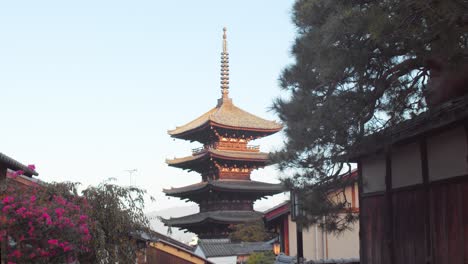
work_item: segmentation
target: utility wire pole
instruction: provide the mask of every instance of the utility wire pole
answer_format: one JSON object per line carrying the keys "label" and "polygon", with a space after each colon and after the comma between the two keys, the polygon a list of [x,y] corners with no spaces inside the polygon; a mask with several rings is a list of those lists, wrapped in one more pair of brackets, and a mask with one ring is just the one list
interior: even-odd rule
{"label": "utility wire pole", "polygon": [[129,170],[125,170],[128,174],[129,172],[130,187],[132,186],[132,178],[133,174],[137,172],[137,169],[133,169]]}

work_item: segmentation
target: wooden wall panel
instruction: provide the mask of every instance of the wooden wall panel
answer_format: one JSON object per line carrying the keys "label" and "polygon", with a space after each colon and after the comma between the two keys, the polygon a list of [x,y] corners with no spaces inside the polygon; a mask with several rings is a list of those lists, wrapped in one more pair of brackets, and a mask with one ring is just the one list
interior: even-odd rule
{"label": "wooden wall panel", "polygon": [[468,228],[467,218],[468,214],[468,197],[467,193],[468,189],[468,182],[460,183],[438,184],[431,186],[431,221],[433,225],[432,229],[433,245],[433,256],[434,264],[463,264],[467,263],[467,248],[466,244],[468,240],[468,234],[466,231]]}
{"label": "wooden wall panel", "polygon": [[149,247],[147,253],[147,263],[150,264],[193,264],[193,263],[177,257],[168,253],[162,251],[155,248]]}
{"label": "wooden wall panel", "polygon": [[462,216],[463,220],[462,222],[463,230],[462,229],[463,237],[463,241],[464,249],[463,247],[464,258],[463,263],[468,263],[468,183],[466,183],[462,185],[462,202],[463,212]]}
{"label": "wooden wall panel", "polygon": [[394,219],[393,224],[394,254],[396,263],[404,264],[425,263],[426,257],[425,236],[425,209],[424,204],[425,194],[423,189],[413,190],[395,192],[392,196],[393,215]]}
{"label": "wooden wall panel", "polygon": [[362,237],[361,246],[366,248],[363,251],[365,255],[361,257],[362,264],[385,264],[389,262],[388,245],[385,235],[385,217],[383,208],[385,208],[385,200],[384,196],[380,195],[381,196],[363,197],[361,199],[362,204],[360,209],[362,225],[363,229],[360,231],[363,232]]}

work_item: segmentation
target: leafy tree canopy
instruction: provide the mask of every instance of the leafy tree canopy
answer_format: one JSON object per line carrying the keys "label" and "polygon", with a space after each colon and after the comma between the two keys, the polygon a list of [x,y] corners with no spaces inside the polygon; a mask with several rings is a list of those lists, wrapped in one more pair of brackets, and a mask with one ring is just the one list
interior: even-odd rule
{"label": "leafy tree canopy", "polygon": [[275,261],[275,254],[274,256],[273,252],[256,252],[254,253],[253,253],[248,257],[247,264],[273,264]]}
{"label": "leafy tree canopy", "polygon": [[259,221],[248,222],[240,224],[234,225],[231,228],[232,232],[231,232],[229,237],[231,241],[238,242],[255,242],[266,241],[270,239],[274,238],[274,234],[268,232],[265,227],[263,221],[259,220]]}
{"label": "leafy tree canopy", "polygon": [[14,257],[20,263],[70,263],[78,259],[82,263],[134,263],[138,249],[135,237],[141,232],[149,232],[149,222],[144,213],[146,191],[135,187],[125,187],[116,185],[108,181],[95,186],[90,186],[79,193],[78,189],[79,183],[43,183],[39,185],[29,186],[17,187],[8,189],[5,197],[0,202],[0,207],[6,220],[0,219],[0,240],[7,235],[14,246],[8,247],[7,252],[10,258]]}
{"label": "leafy tree canopy", "polygon": [[[393,125],[426,110],[427,106],[424,96],[431,70],[457,71],[461,65],[467,65],[468,21],[468,2],[461,0],[391,0],[379,1],[357,0],[297,0],[293,8],[293,21],[297,28],[297,36],[291,52],[296,61],[284,69],[280,77],[280,85],[288,94],[287,98],[279,98],[274,103],[274,109],[284,123],[287,140],[283,149],[273,155],[282,171],[294,170],[294,175],[284,180],[288,185],[297,189],[308,214],[300,220],[306,224],[321,222],[330,231],[344,231],[355,218],[343,212],[348,203],[340,199],[338,203],[329,198],[329,192],[347,186],[340,176],[351,169],[350,164],[345,162],[347,153],[365,136]],[[327,216],[325,222],[321,221],[323,215]],[[320,208],[318,213],[314,208]]]}

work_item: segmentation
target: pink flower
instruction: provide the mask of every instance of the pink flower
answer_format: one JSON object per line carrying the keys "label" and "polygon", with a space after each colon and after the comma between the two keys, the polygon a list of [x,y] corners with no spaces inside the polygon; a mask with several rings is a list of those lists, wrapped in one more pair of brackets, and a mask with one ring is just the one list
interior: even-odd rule
{"label": "pink flower", "polygon": [[25,171],[19,170],[14,172],[11,174],[11,176],[13,179],[25,173],[23,172]]}
{"label": "pink flower", "polygon": [[14,250],[13,252],[9,254],[9,257],[14,257],[19,258],[23,255],[22,254],[19,250]]}
{"label": "pink flower", "polygon": [[51,245],[57,246],[58,244],[58,240],[56,239],[50,239],[49,241],[48,239],[48,244]]}
{"label": "pink flower", "polygon": [[9,210],[11,206],[7,205],[3,207],[2,210],[3,213],[7,213]]}
{"label": "pink flower", "polygon": [[67,252],[72,250],[72,247],[70,246],[65,246],[62,248],[64,252]]}
{"label": "pink flower", "polygon": [[35,229],[32,225],[31,225],[28,231],[28,235],[31,236],[33,236]]}
{"label": "pink flower", "polygon": [[57,208],[56,207],[55,212],[58,218],[60,218],[64,215],[62,214],[66,211],[62,208]]}
{"label": "pink flower", "polygon": [[2,201],[3,204],[8,204],[14,201],[14,197],[10,196],[6,196]]}
{"label": "pink flower", "polygon": [[79,217],[80,222],[83,222],[87,220],[88,218],[88,216],[86,215],[80,215],[80,219]]}
{"label": "pink flower", "polygon": [[27,209],[24,207],[22,207],[16,210],[16,212],[17,214],[24,218],[25,218],[25,213]]}
{"label": "pink flower", "polygon": [[55,201],[61,205],[66,205],[67,201],[63,198],[59,196],[54,196]]}
{"label": "pink flower", "polygon": [[35,170],[36,168],[34,164],[29,164],[27,167],[31,170]]}
{"label": "pink flower", "polygon": [[34,195],[33,194],[30,198],[30,202],[33,203],[36,201],[36,196]]}

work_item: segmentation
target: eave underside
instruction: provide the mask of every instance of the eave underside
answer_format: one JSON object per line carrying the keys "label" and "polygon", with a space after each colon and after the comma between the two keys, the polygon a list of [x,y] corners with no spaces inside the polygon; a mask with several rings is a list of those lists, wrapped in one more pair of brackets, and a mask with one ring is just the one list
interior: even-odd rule
{"label": "eave underside", "polygon": [[203,182],[182,187],[162,190],[164,193],[169,196],[192,200],[193,198],[198,197],[205,196],[204,194],[215,192],[220,193],[238,193],[239,196],[246,195],[250,197],[260,197],[272,195],[280,193],[284,191],[284,186],[281,184],[274,184],[255,181],[243,180],[219,180],[215,181]]}
{"label": "eave underside", "polygon": [[216,122],[208,122],[194,129],[178,134],[171,134],[171,137],[186,140],[192,141],[196,141],[205,144],[211,142],[219,138],[216,134],[223,135],[230,137],[235,137],[251,139],[252,140],[265,137],[276,133],[281,130],[281,128],[273,129],[262,129],[239,127],[227,126],[215,123]]}
{"label": "eave underside", "polygon": [[172,159],[167,161],[168,164],[172,166],[181,165],[187,163],[206,159],[207,158],[214,158],[226,160],[252,161],[265,162],[269,160],[269,153],[261,152],[237,151],[221,150],[211,149],[207,149],[195,155]]}
{"label": "eave underside", "polygon": [[209,212],[204,212],[185,216],[177,218],[164,219],[163,221],[166,226],[170,226],[188,229],[195,226],[206,226],[211,223],[224,224],[235,224],[258,220],[262,218],[263,214],[259,212],[255,211],[211,211]]}

